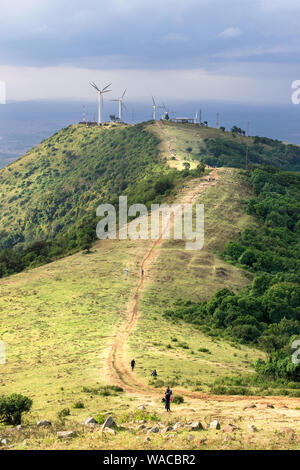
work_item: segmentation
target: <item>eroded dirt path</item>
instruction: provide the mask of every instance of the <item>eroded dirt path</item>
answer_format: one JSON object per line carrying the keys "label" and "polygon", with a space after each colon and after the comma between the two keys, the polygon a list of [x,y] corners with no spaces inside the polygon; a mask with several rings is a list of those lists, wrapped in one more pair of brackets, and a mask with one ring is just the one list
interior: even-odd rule
{"label": "eroded dirt path", "polygon": [[[139,302],[144,286],[144,278],[141,277],[136,288],[133,300],[131,301],[127,312],[125,321],[119,328],[116,335],[108,356],[108,371],[110,380],[115,384],[121,386],[127,393],[131,393],[143,395],[156,395],[161,394],[160,390],[152,388],[140,382],[136,376],[131,371],[126,354],[126,344],[131,333],[134,329],[139,315]],[[199,181],[194,181],[190,183],[189,187],[184,189],[175,202],[178,204],[194,204],[202,192],[208,187],[217,184],[219,169],[213,169],[208,177],[204,177]],[[154,241],[148,252],[146,254],[141,264],[140,269],[148,272],[154,260],[158,254],[157,248],[163,242],[162,233],[160,238]],[[204,395],[196,394],[185,390],[181,392],[190,396],[202,396]]]}

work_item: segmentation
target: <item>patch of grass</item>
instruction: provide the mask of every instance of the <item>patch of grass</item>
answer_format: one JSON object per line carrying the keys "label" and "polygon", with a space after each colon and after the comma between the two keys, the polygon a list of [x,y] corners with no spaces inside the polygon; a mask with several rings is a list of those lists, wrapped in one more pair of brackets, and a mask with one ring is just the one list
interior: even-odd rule
{"label": "patch of grass", "polygon": [[83,387],[82,391],[85,393],[92,395],[111,396],[115,396],[119,393],[123,392],[123,388],[122,388],[118,386],[110,385],[106,385],[108,386],[94,387]]}
{"label": "patch of grass", "polygon": [[82,401],[79,401],[75,402],[73,407],[76,409],[83,409],[85,407],[83,402]]}

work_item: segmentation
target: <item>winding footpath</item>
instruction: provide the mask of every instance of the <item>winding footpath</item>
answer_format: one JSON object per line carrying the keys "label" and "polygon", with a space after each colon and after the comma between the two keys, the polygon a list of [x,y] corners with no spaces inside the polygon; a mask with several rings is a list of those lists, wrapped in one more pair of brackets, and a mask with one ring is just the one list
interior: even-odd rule
{"label": "winding footpath", "polygon": [[[139,315],[139,301],[144,288],[144,278],[140,277],[134,296],[129,306],[125,321],[120,327],[110,348],[108,359],[108,368],[109,378],[112,383],[121,386],[127,393],[150,396],[156,395],[161,395],[161,390],[152,388],[139,381],[137,377],[131,372],[130,365],[125,353],[126,344],[130,335],[135,328]],[[203,178],[181,196],[179,201],[174,202],[178,204],[194,204],[200,195],[206,188],[216,184],[218,179],[218,169],[213,169],[210,174],[210,180]],[[143,260],[140,268],[145,270],[145,272],[149,272],[152,264],[158,253],[158,247],[164,241],[161,234],[159,239],[153,242],[152,246],[146,254]],[[203,394],[198,394],[184,390],[179,391],[188,396],[199,397],[203,397]]]}

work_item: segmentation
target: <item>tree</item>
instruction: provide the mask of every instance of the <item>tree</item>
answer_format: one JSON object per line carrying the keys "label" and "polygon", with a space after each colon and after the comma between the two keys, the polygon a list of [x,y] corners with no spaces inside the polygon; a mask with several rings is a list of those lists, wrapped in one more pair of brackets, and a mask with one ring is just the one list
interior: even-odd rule
{"label": "tree", "polygon": [[0,396],[0,422],[7,424],[13,425],[17,425],[21,424],[22,413],[27,412],[31,409],[32,404],[32,400],[29,398],[20,394],[12,394],[8,396]]}
{"label": "tree", "polygon": [[188,162],[184,162],[183,165],[186,171],[187,169],[187,172],[190,168],[190,163]]}
{"label": "tree", "polygon": [[197,166],[196,170],[195,171],[196,175],[200,175],[199,176],[203,174],[205,171],[205,164],[202,162],[200,162]]}

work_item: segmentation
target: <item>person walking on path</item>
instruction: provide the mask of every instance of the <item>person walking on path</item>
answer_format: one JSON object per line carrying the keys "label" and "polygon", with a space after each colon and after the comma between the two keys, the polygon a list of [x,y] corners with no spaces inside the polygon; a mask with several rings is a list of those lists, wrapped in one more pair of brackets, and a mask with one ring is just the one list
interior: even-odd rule
{"label": "person walking on path", "polygon": [[170,410],[170,406],[172,391],[168,388],[170,387],[168,387],[165,393],[165,408],[167,412],[168,412],[172,411]]}
{"label": "person walking on path", "polygon": [[142,267],[141,272],[141,276],[144,277],[144,269]]}
{"label": "person walking on path", "polygon": [[129,271],[127,266],[126,271],[126,276],[128,276],[128,273]]}
{"label": "person walking on path", "polygon": [[134,371],[135,363],[136,363],[134,359],[132,359],[131,361],[131,365],[132,373]]}

